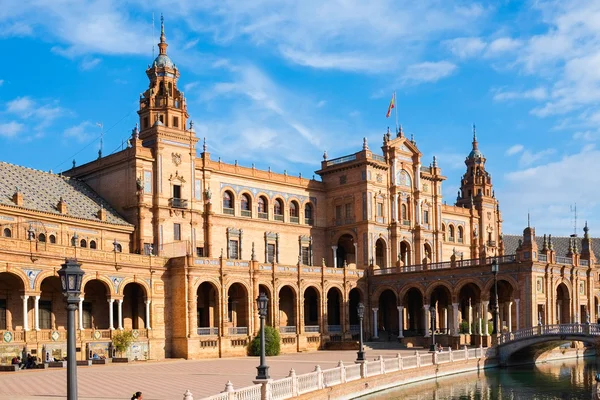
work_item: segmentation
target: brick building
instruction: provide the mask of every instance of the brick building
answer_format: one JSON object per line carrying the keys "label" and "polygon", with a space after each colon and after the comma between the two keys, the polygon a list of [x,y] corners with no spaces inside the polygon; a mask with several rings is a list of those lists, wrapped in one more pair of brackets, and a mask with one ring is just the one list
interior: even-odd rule
{"label": "brick building", "polygon": [[422,343],[428,340],[433,312],[441,342],[448,344],[489,342],[488,323],[495,300],[491,259],[500,261],[498,293],[501,328],[511,330],[539,323],[595,319],[598,305],[592,242],[587,233],[582,240],[572,238],[569,252],[560,255],[546,239],[539,250],[534,228],[526,228],[521,241],[502,235],[502,216],[475,132],[455,205],[443,203],[442,188],[445,179],[434,158],[426,163],[415,141],[400,132],[384,134],[381,152],[371,150],[366,140],[358,152],[330,160],[325,153],[316,180],[227,163],[211,157],[205,140],[201,148],[187,111],[186,99],[178,87],[180,72],[167,54],[167,41],[162,27],[158,57],[146,71],[150,85],[139,97],[139,126],[134,129],[127,149],[68,170],[63,176],[0,163],[0,219],[2,227],[0,253],[5,262],[0,268],[0,357],[9,357],[26,345],[37,353],[50,352],[60,356],[65,346],[65,314],[56,272],[66,257],[77,257],[86,273],[77,322],[80,358],[95,352],[110,352],[110,340],[116,329],[134,330],[136,341],[130,353],[131,358],[214,357],[245,354],[247,344],[259,327],[254,298],[264,291],[270,300],[267,322],[281,330],[284,352],[319,348],[327,341],[350,339],[358,334],[357,304],[366,304],[365,330],[370,338]]}

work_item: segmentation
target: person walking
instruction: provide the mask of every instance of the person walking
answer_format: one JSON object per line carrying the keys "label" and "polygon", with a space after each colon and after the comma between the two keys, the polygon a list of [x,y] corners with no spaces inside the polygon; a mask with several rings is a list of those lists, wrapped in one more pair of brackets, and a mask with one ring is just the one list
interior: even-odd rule
{"label": "person walking", "polygon": [[142,392],[137,391],[139,392],[135,392],[131,398],[131,400],[143,400]]}

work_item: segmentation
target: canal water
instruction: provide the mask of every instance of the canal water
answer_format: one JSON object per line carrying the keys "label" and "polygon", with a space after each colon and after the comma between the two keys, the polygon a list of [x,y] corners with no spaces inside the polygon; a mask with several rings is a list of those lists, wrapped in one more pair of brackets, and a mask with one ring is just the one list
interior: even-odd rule
{"label": "canal water", "polygon": [[359,400],[426,400],[430,399],[443,400],[535,400],[568,399],[577,400],[581,399],[590,400],[595,381],[595,374],[599,369],[600,361],[593,358],[582,358],[548,362],[543,364],[514,367],[499,369],[490,369],[475,373],[461,374],[395,388],[362,397]]}

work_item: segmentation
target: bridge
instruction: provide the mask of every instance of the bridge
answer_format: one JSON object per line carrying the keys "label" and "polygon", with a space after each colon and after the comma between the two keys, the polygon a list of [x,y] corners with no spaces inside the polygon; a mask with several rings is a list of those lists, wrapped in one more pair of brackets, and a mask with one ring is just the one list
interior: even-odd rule
{"label": "bridge", "polygon": [[518,352],[527,348],[532,348],[538,352],[544,351],[556,346],[561,342],[577,341],[594,344],[600,341],[600,324],[580,323],[568,324],[540,325],[502,334],[498,338],[498,360],[501,365],[506,365],[510,357],[514,355]]}

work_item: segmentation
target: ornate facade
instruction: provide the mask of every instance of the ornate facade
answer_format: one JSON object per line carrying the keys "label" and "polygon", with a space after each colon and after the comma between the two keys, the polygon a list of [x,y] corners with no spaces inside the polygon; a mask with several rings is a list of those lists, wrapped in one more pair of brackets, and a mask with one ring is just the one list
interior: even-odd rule
{"label": "ornate facade", "polygon": [[[499,205],[473,128],[472,150],[465,159],[466,169],[454,206],[443,203],[442,188],[445,179],[435,159],[427,166],[415,140],[406,138],[402,131],[384,134],[381,155],[371,150],[366,140],[358,152],[330,160],[326,153],[317,172],[321,181],[226,163],[211,157],[205,140],[200,149],[183,93],[178,89],[179,71],[167,54],[167,41],[162,27],[158,56],[146,71],[150,86],[139,96],[139,119],[127,149],[73,168],[61,176],[3,164],[10,178],[3,182],[4,200],[0,201],[3,235],[0,239],[0,254],[5,262],[0,267],[0,330],[4,339],[0,353],[5,359],[25,345],[39,354],[53,351],[60,354],[64,345],[66,320],[56,273],[65,257],[77,257],[86,273],[78,320],[78,342],[82,359],[92,352],[111,352],[109,342],[116,329],[133,329],[137,339],[130,358],[213,357],[245,354],[248,341],[259,329],[254,299],[263,291],[270,299],[268,323],[281,329],[284,352],[317,349],[329,341],[350,339],[358,333],[357,303],[367,305],[365,328],[370,338],[420,343],[429,335],[432,311],[436,317],[435,326],[446,344],[477,343],[490,340],[489,322],[494,298],[490,260],[501,260],[498,293],[502,330],[535,325],[540,317],[545,323],[595,317],[597,309],[594,257],[587,231],[582,254],[557,255],[547,246],[538,252],[533,229],[528,227],[518,248],[506,248]],[[17,182],[36,176],[39,182],[19,190]],[[43,194],[47,201],[36,201]]]}

